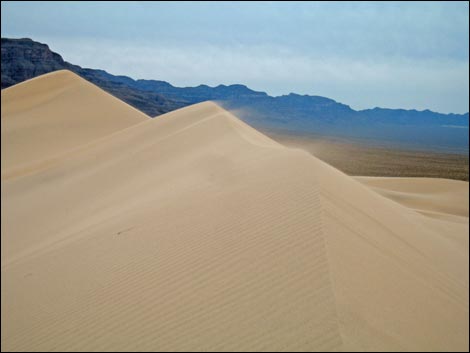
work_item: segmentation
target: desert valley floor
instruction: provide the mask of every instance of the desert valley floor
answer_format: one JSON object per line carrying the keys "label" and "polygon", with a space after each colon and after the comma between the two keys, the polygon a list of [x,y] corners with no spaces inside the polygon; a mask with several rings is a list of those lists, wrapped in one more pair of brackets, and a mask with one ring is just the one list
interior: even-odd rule
{"label": "desert valley floor", "polygon": [[469,318],[469,237],[469,182],[443,179],[360,177],[350,177],[301,149],[288,148],[261,134],[212,102],[199,103],[152,119],[68,71],[55,71],[1,91],[1,218],[1,351],[218,351],[293,351],[398,350],[468,351]]}

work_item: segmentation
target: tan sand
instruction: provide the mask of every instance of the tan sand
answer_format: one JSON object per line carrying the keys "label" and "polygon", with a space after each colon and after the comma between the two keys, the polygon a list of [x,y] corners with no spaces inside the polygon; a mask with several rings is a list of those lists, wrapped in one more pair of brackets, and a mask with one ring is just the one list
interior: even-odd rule
{"label": "tan sand", "polygon": [[356,179],[382,195],[391,199],[401,204],[424,214],[434,217],[456,219],[451,216],[458,216],[469,217],[469,183],[455,180],[426,178],[396,178],[356,177]]}
{"label": "tan sand", "polygon": [[12,173],[30,162],[37,162],[65,152],[72,148],[82,145],[104,136],[148,119],[146,115],[142,113],[67,70],[61,70],[35,78],[1,91],[1,149],[2,173]]}
{"label": "tan sand", "polygon": [[[206,351],[411,350],[468,350],[468,214],[456,189],[468,191],[468,182],[448,191],[442,181],[436,180],[437,193],[431,181],[418,191],[420,196],[430,194],[434,204],[399,202],[382,190],[413,194],[415,188],[405,189],[406,179],[394,186],[351,178],[301,150],[289,149],[271,140],[209,101],[182,109],[151,120],[117,122],[101,115],[92,120],[100,134],[83,134],[83,140],[57,142],[64,154],[45,147],[40,157],[22,153],[14,154],[13,141],[5,158],[22,168],[6,174],[2,160],[2,325],[1,340],[2,350]],[[9,132],[17,111],[30,102],[25,97],[2,112],[2,135]],[[29,111],[39,123],[43,117],[35,109],[64,104],[58,95],[41,104],[39,99]],[[64,109],[49,109],[45,120],[80,119]],[[35,126],[24,111],[24,126],[18,133],[34,137]],[[108,96],[98,91],[95,109],[106,109]],[[7,89],[11,96],[33,84],[35,80]],[[82,96],[69,93],[68,104],[79,105]],[[448,214],[449,218],[430,217],[421,210]],[[71,85],[85,85],[79,78],[68,75]],[[63,133],[73,135],[68,124],[62,125]],[[444,206],[438,206],[439,194],[445,195]],[[46,83],[54,74],[38,78]]]}

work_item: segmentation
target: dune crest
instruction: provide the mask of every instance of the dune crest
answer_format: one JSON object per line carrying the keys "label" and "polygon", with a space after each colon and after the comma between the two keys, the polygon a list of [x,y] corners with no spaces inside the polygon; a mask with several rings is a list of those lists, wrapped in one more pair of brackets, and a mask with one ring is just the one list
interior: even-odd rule
{"label": "dune crest", "polygon": [[[78,140],[56,142],[69,151],[63,158],[54,154],[53,145],[42,147],[41,143],[16,153],[17,144],[7,139],[7,168],[18,163],[34,166],[25,173],[2,178],[2,350],[159,350],[250,351],[360,350],[468,350],[468,219],[458,206],[459,221],[426,217],[414,209],[383,196],[369,183],[363,184],[300,150],[288,149],[268,138],[210,101],[174,111],[152,120],[129,111],[119,116],[109,115],[97,125],[110,127],[84,132]],[[37,79],[45,88],[56,83],[61,98],[31,102],[27,117],[14,130],[22,142],[34,136],[33,116],[46,124],[62,120],[67,106],[79,106],[82,101],[82,82],[79,89],[68,89],[67,79],[46,75]],[[127,108],[100,96],[86,109],[117,112]],[[2,111],[2,138],[4,120],[20,117],[27,94]],[[2,92],[2,102],[19,89],[36,93],[33,80]],[[51,163],[38,165],[33,162],[56,155]],[[66,116],[79,126],[83,115]],[[70,125],[62,125],[57,131],[70,135]]]}
{"label": "dune crest", "polygon": [[125,103],[119,100],[68,70],[61,70],[34,78],[1,91],[1,142],[2,174],[19,167],[64,153],[68,150],[148,119],[146,115]]}

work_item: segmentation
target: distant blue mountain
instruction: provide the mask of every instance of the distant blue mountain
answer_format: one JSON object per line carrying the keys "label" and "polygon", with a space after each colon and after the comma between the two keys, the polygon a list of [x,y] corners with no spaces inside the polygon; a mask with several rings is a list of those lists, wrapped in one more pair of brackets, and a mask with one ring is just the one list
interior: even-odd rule
{"label": "distant blue mountain", "polygon": [[426,110],[422,111],[412,110],[376,108],[363,110],[355,110],[346,105],[329,98],[318,96],[292,94],[274,97],[263,92],[255,91],[243,85],[220,85],[213,87],[202,85],[195,87],[176,87],[165,81],[151,80],[135,80],[129,77],[112,75],[103,70],[89,69],[65,62],[60,55],[51,51],[48,46],[28,39],[13,39],[1,38],[2,88],[45,73],[61,69],[69,69],[151,116],[155,116],[192,104],[208,100],[216,101],[227,109],[236,110],[237,115],[249,123],[260,129],[286,131],[292,133],[340,136],[348,138],[355,138],[410,148],[468,153],[468,138],[469,114],[443,114]]}

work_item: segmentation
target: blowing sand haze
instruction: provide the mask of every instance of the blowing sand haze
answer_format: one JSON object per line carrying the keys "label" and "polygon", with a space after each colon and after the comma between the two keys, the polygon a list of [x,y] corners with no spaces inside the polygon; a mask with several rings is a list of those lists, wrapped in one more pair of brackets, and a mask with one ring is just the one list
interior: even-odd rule
{"label": "blowing sand haze", "polygon": [[57,71],[2,90],[1,131],[2,142],[1,345],[4,351],[347,351],[468,350],[468,298],[469,260],[468,183],[438,179],[351,178],[302,150],[284,147],[249,126],[213,102],[200,103],[151,119],[68,71]]}

